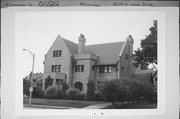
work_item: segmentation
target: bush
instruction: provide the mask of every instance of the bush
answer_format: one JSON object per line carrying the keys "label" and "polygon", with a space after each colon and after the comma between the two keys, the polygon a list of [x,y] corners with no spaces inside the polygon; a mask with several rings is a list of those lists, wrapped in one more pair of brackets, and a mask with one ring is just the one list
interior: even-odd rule
{"label": "bush", "polygon": [[85,94],[81,94],[77,96],[77,100],[85,100]]}
{"label": "bush", "polygon": [[121,83],[120,80],[114,79],[115,80],[107,81],[106,80],[104,87],[103,86],[101,90],[102,92],[103,96],[104,95],[106,101],[108,101],[112,102],[112,104],[115,108],[115,102],[119,100],[120,92]]}
{"label": "bush", "polygon": [[74,100],[78,100],[79,96],[80,98],[81,93],[79,89],[71,88],[66,91],[66,92],[68,99]]}
{"label": "bush", "polygon": [[93,80],[89,80],[87,84],[87,100],[96,100],[95,87],[95,82]]}
{"label": "bush", "polygon": [[65,82],[63,82],[62,87],[62,92],[61,90],[62,96],[62,98],[65,99],[67,98],[66,91],[67,91],[69,87],[67,83]]}
{"label": "bush", "polygon": [[51,86],[47,88],[45,92],[45,98],[50,99],[56,99],[61,97],[61,96],[58,90],[55,86]]}
{"label": "bush", "polygon": [[35,98],[44,98],[44,91],[42,91],[42,80],[39,80],[37,83],[36,87],[33,88],[32,97]]}
{"label": "bush", "polygon": [[31,83],[30,80],[29,80],[25,78],[23,80],[23,95],[25,95],[29,96],[29,88]]}
{"label": "bush", "polygon": [[49,75],[45,80],[45,89],[46,89],[50,86],[52,86],[53,82],[53,80]]}

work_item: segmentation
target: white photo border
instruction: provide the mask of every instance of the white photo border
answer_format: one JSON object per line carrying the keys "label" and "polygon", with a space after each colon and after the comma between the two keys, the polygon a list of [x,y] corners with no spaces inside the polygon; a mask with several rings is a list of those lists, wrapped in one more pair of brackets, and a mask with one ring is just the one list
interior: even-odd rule
{"label": "white photo border", "polygon": [[[165,113],[165,79],[165,67],[165,38],[165,12],[163,11],[154,11],[149,10],[143,11],[139,9],[136,10],[139,12],[153,12],[155,15],[158,22],[158,73],[158,94],[157,109],[106,109],[72,109],[74,110],[66,109],[24,109],[23,106],[23,97],[22,80],[19,80],[21,75],[20,72],[19,64],[16,63],[16,59],[17,57],[16,53],[17,51],[15,50],[15,115],[18,116],[70,116],[68,115],[75,116],[95,116],[93,115],[99,116],[103,114],[103,115],[108,116],[125,116],[134,115],[138,116],[143,115],[164,115]],[[18,27],[21,22],[18,22],[19,19],[20,21],[20,17],[23,12],[27,12],[28,11],[19,11],[15,12],[15,48],[16,50],[17,43],[19,48],[21,41],[18,40],[20,36],[19,33]],[[131,12],[131,9],[125,8],[126,9],[118,8],[112,8],[102,7],[100,8],[84,8],[83,11],[95,11],[93,12],[100,11],[116,11],[116,12],[127,11]],[[59,9],[55,12],[68,11],[75,12],[80,9],[74,8],[65,9],[63,8],[57,8]],[[35,12],[37,11],[33,11],[31,12]],[[41,12],[41,9],[40,11],[37,12]],[[23,45],[22,48],[23,50]]]}

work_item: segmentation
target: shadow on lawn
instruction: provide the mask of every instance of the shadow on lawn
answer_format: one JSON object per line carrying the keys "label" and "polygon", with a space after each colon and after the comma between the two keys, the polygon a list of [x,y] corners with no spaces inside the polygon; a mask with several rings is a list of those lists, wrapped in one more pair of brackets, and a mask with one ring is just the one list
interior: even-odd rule
{"label": "shadow on lawn", "polygon": [[109,105],[102,109],[156,109],[157,107],[157,103],[147,103],[133,104],[135,103],[131,104],[123,104],[123,105],[119,103],[118,105],[117,103],[115,108],[111,105]]}

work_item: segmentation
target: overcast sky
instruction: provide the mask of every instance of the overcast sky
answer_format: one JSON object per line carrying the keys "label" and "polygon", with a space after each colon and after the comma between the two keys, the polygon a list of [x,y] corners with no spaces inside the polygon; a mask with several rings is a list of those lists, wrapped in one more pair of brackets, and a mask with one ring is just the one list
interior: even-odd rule
{"label": "overcast sky", "polygon": [[62,37],[74,42],[78,44],[78,38],[81,33],[86,37],[86,45],[93,44],[113,42],[123,41],[129,36],[127,35],[132,35],[134,42],[134,50],[140,47],[140,41],[145,38],[145,36],[149,34],[149,29],[153,24],[153,20],[157,19],[158,15],[154,12],[124,11],[68,11],[60,12],[22,12],[16,13],[15,28],[16,53],[16,65],[22,70],[22,74],[24,77],[29,74],[32,68],[32,57],[29,53],[22,50],[24,48],[29,50],[35,54],[35,63],[34,72],[43,72],[44,65],[43,67],[44,56],[48,50],[51,46],[58,34]]}

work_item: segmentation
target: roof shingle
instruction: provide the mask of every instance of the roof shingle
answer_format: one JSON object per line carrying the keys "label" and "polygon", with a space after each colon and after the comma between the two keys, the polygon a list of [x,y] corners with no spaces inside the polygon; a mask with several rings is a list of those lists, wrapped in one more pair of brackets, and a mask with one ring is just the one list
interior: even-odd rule
{"label": "roof shingle", "polygon": [[[122,49],[124,42],[115,42],[113,43],[108,43],[100,44],[90,45],[86,45],[84,49],[85,50],[84,53],[91,53],[96,55],[99,56],[99,60],[98,62],[99,66],[101,64],[115,64],[118,60],[118,59],[120,52]],[[78,53],[78,44],[75,43],[70,41],[63,38],[62,38],[69,49],[72,55],[74,55]]]}
{"label": "roof shingle", "polygon": [[85,46],[85,52],[88,53],[92,53],[99,56],[99,60],[98,64],[113,64],[117,62],[118,61],[118,57],[121,50],[123,46],[124,42],[117,42],[113,43],[107,43],[103,44],[89,45]]}

